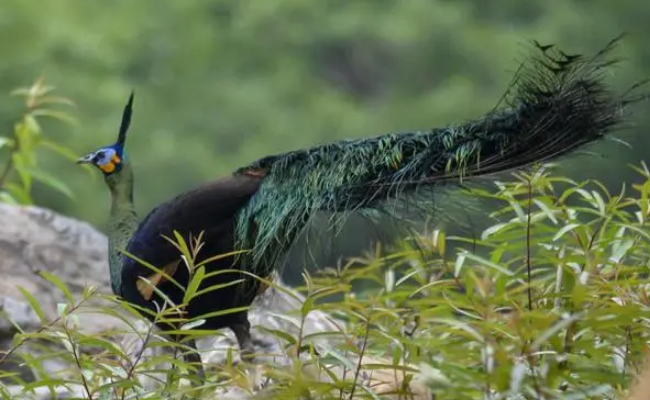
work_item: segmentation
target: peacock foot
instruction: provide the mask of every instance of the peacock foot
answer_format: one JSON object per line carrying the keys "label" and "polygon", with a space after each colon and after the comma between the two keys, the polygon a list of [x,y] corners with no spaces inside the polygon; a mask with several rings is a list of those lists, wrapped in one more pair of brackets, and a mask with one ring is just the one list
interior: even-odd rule
{"label": "peacock foot", "polygon": [[231,325],[230,328],[234,333],[238,342],[240,349],[240,356],[243,362],[252,362],[254,359],[255,348],[254,347],[250,330],[251,328],[250,324],[246,316],[242,321],[236,324]]}

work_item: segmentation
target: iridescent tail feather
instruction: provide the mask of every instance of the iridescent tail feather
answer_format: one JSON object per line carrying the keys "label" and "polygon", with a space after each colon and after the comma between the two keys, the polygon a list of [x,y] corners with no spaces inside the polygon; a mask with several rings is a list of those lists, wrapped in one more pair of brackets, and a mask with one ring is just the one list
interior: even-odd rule
{"label": "iridescent tail feather", "polygon": [[[616,96],[603,81],[605,68],[613,63],[605,58],[617,41],[618,37],[591,58],[567,54],[550,46],[542,46],[535,42],[533,55],[521,65],[504,99],[507,107],[496,109],[473,121],[427,131],[394,133],[366,139],[342,141],[297,151],[266,157],[238,170],[236,174],[255,174],[264,176],[260,189],[238,216],[237,237],[240,248],[252,249],[250,263],[270,269],[318,210],[335,212],[343,221],[350,212],[379,210],[389,204],[412,202],[435,204],[433,196],[442,186],[457,185],[464,179],[515,170],[556,159],[588,144],[599,140],[620,127],[625,118],[627,106],[642,96],[631,96],[632,90]],[[423,188],[430,196],[422,196]]]}

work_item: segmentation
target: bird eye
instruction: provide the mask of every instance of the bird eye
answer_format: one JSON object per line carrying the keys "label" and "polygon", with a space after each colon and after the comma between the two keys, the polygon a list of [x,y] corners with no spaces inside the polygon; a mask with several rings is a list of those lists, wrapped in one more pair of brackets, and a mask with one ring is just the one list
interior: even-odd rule
{"label": "bird eye", "polygon": [[105,156],[105,152],[103,151],[101,151],[96,153],[96,158],[99,159],[103,159]]}

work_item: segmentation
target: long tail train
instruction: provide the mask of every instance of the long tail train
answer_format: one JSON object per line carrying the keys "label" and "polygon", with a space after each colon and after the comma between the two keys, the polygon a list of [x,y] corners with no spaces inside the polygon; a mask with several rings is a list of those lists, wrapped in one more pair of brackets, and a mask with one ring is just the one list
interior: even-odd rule
{"label": "long tail train", "polygon": [[253,249],[253,263],[275,261],[317,211],[345,212],[381,208],[387,199],[409,199],[405,195],[422,189],[433,190],[443,184],[458,184],[461,179],[509,171],[563,156],[586,144],[597,141],[621,126],[627,105],[641,97],[632,97],[631,90],[619,95],[613,94],[603,81],[605,67],[613,63],[605,57],[620,39],[616,38],[593,57],[587,59],[581,55],[568,55],[552,46],[542,46],[535,42],[535,54],[519,68],[505,98],[508,107],[494,110],[477,120],[428,131],[394,133],[367,139],[343,141],[267,157],[238,170],[238,174],[264,175],[264,180],[259,191],[239,214],[237,235],[241,248]]}

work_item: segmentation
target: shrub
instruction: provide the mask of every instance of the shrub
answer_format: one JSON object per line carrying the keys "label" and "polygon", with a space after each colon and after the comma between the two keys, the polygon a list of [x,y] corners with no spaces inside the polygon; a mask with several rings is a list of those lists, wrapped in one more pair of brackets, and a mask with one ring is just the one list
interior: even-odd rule
{"label": "shrub", "polygon": [[24,97],[25,112],[20,120],[16,122],[12,133],[7,136],[0,136],[0,150],[6,150],[4,160],[0,156],[0,201],[9,203],[26,205],[33,204],[31,193],[35,181],[45,185],[71,198],[73,194],[67,185],[60,179],[39,166],[37,152],[41,149],[47,149],[72,160],[76,159],[75,154],[69,149],[46,137],[39,121],[43,118],[49,118],[71,124],[76,124],[76,120],[67,112],[54,108],[55,105],[74,106],[73,102],[67,98],[53,95],[54,87],[45,85],[44,80],[41,76],[30,87],[20,88],[13,91],[11,95]]}
{"label": "shrub", "polygon": [[[437,399],[517,398],[574,399],[618,398],[642,364],[648,336],[648,300],[644,281],[648,262],[650,239],[647,223],[649,212],[650,173],[644,164],[637,170],[644,180],[613,195],[596,181],[578,182],[550,175],[546,167],[527,174],[515,174],[512,181],[496,183],[498,191],[473,190],[473,195],[502,203],[492,216],[498,220],[477,239],[447,237],[440,231],[409,238],[386,254],[380,251],[350,261],[347,265],[326,269],[314,276],[305,275],[305,300],[294,321],[303,321],[306,314],[315,309],[323,310],[346,323],[337,346],[324,354],[315,355],[307,337],[294,337],[283,332],[272,332],[280,340],[307,355],[290,368],[269,366],[264,373],[274,379],[262,391],[284,399],[313,398],[382,398],[371,388],[353,384],[365,357],[373,357],[368,369],[393,368],[406,372],[406,381],[415,377],[426,380]],[[80,385],[88,398],[180,398],[189,391],[180,378],[193,368],[165,355],[153,360],[141,359],[135,367],[126,367],[128,358],[109,335],[85,335],[75,331],[75,321],[88,299],[97,296],[90,288],[77,299],[56,278],[47,277],[65,292],[68,302],[59,306],[60,316],[56,321],[43,320],[43,327],[34,333],[19,332],[15,338],[17,354],[23,342],[37,339],[59,343],[64,349],[55,356],[68,358],[72,367],[65,378],[42,376],[36,383],[24,384],[26,392],[38,386]],[[145,393],[133,379],[164,360],[179,367],[165,370],[167,380]],[[219,385],[236,385],[241,368],[221,369],[219,384],[210,379],[211,388],[193,389],[204,399]],[[369,280],[378,288],[359,293],[349,291],[356,282]],[[47,357],[24,356],[25,364],[38,371]],[[330,372],[333,367],[350,371],[345,381]],[[161,346],[166,343],[149,334],[148,346]],[[319,299],[339,293],[339,300],[323,302]],[[317,378],[319,373],[330,377],[329,383]],[[447,250],[452,243],[458,246],[453,255]],[[84,347],[103,351],[83,352]],[[29,299],[38,314],[39,305]],[[186,253],[192,247],[180,244]],[[103,312],[117,314],[106,307]]]}

